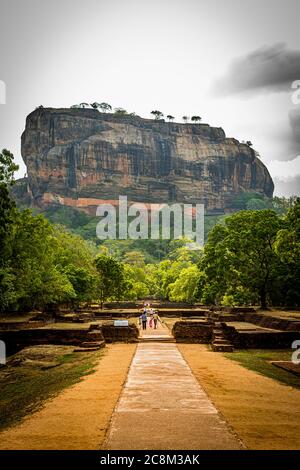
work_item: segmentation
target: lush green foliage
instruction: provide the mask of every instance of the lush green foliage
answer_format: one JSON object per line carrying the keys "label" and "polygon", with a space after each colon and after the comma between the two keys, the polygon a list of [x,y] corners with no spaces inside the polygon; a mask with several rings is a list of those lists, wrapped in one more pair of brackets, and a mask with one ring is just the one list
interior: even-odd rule
{"label": "lush green foliage", "polygon": [[229,216],[206,216],[206,232],[207,242],[203,251],[190,249],[189,240],[96,240],[96,229],[97,219],[71,208],[50,208],[44,215],[17,208],[10,195],[10,187],[13,183],[13,175],[17,167],[10,152],[3,150],[0,157],[0,311],[24,311],[36,308],[45,310],[54,309],[59,305],[75,306],[83,302],[142,299],[149,296],[168,300],[192,302],[197,300],[206,304],[220,303],[226,305],[253,304],[259,302],[263,308],[270,302],[275,305],[300,306],[298,288],[300,280],[300,200],[295,198],[289,200],[276,198],[269,200],[246,194],[240,197],[240,203],[246,209]]}
{"label": "lush green foliage", "polygon": [[299,267],[300,247],[299,213],[300,209],[300,200],[296,200],[284,219],[273,210],[267,209],[263,210],[241,211],[227,218],[224,225],[216,225],[210,233],[204,251],[204,255],[199,264],[200,275],[198,285],[198,296],[204,303],[221,303],[225,305],[248,304],[260,302],[262,308],[266,308],[268,302],[278,305],[299,305],[300,299],[298,292],[300,277]]}

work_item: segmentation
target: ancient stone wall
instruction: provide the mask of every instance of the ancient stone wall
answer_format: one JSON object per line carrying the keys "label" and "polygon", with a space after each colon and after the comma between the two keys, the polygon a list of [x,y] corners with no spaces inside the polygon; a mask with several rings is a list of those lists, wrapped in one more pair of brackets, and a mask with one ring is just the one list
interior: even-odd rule
{"label": "ancient stone wall", "polygon": [[242,349],[281,349],[285,348],[290,349],[292,344],[294,340],[300,340],[300,332],[280,331],[237,331],[233,326],[227,325],[223,325],[224,330],[224,334],[227,339],[231,341],[235,348]]}
{"label": "ancient stone wall", "polygon": [[31,329],[0,331],[0,340],[5,342],[8,353],[9,354],[13,353],[25,347],[34,345],[45,344],[68,345],[80,346],[83,342],[101,342],[104,338],[100,329],[95,330],[84,328],[86,329],[77,329],[43,328],[39,328],[35,329]]}
{"label": "ancient stone wall", "polygon": [[210,343],[212,337],[213,329],[213,325],[210,323],[186,321],[179,321],[174,324],[172,331],[172,333],[177,342],[200,343]]}
{"label": "ancient stone wall", "polygon": [[105,324],[101,327],[104,338],[107,343],[120,342],[133,342],[137,341],[139,335],[139,331],[136,325],[130,323],[128,327],[124,326],[120,327],[108,324]]}

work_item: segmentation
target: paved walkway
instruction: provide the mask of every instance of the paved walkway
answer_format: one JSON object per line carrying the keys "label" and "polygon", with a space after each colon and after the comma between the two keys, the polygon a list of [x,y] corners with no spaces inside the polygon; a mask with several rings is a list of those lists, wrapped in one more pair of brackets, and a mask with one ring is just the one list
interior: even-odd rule
{"label": "paved walkway", "polygon": [[105,446],[108,449],[118,450],[129,449],[153,450],[208,449],[240,449],[241,445],[238,439],[231,431],[193,375],[189,367],[174,343],[164,343],[160,341],[160,337],[169,335],[168,331],[161,327],[157,330],[147,330],[143,336],[154,335],[152,342],[147,341],[139,344],[128,374],[127,380],[118,404],[114,412]]}
{"label": "paved walkway", "polygon": [[164,325],[160,320],[157,324],[157,328],[155,330],[154,325],[151,329],[149,325],[149,319],[147,323],[147,328],[146,330],[142,330],[141,326],[140,329],[140,337],[141,337],[147,340],[151,340],[152,339],[156,341],[157,340],[174,339],[166,325]]}

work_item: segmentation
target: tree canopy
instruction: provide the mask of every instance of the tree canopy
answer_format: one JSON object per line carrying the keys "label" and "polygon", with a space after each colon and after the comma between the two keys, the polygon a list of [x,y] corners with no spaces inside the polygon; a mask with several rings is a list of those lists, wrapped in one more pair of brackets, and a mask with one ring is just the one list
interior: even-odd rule
{"label": "tree canopy", "polygon": [[[192,302],[196,300],[205,304],[239,305],[260,303],[262,309],[270,305],[300,306],[299,286],[300,280],[300,198],[265,200],[261,195],[251,194],[240,195],[240,203],[248,209],[214,219],[210,222],[208,238],[203,250],[193,250],[188,239],[176,240],[106,240],[98,244],[81,236],[88,230],[95,232],[96,222],[85,214],[66,207],[46,212],[52,223],[43,214],[35,215],[28,209],[18,209],[10,196],[10,188],[14,182],[14,173],[17,167],[9,150],[3,150],[0,157],[0,311],[16,311],[23,312],[33,309],[51,310],[61,305],[76,306],[83,302],[88,302],[126,299],[130,300],[141,299],[150,296],[168,300]],[[79,224],[81,230],[75,233]]]}

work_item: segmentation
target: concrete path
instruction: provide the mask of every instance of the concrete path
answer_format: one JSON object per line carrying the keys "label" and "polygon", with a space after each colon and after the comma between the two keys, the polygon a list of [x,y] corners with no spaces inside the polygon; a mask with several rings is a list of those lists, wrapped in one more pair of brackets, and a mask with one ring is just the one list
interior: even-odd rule
{"label": "concrete path", "polygon": [[[151,450],[210,449],[241,449],[241,444],[237,437],[232,433],[227,424],[217,411],[202,388],[197,381],[174,343],[163,343],[153,337],[153,342],[144,342],[139,344],[128,374],[127,381],[123,390],[118,404],[114,412],[105,445],[106,449],[120,450],[129,449]],[[158,335],[163,335],[161,330]]]}
{"label": "concrete path", "polygon": [[157,324],[157,328],[151,327],[149,325],[149,318],[147,324],[147,329],[143,331],[141,327],[140,330],[140,338],[142,338],[147,341],[152,340],[158,341],[169,340],[174,340],[173,336],[172,336],[170,331],[160,320]]}

